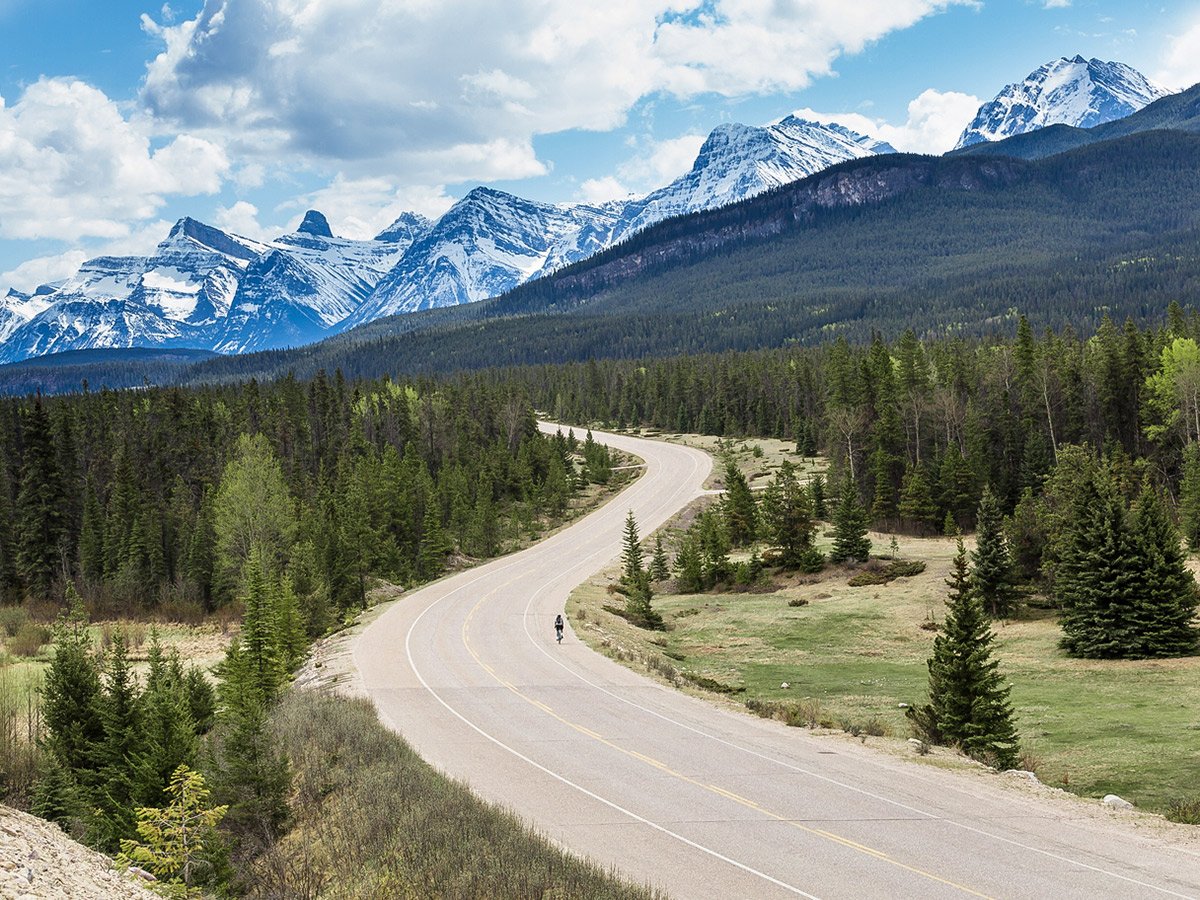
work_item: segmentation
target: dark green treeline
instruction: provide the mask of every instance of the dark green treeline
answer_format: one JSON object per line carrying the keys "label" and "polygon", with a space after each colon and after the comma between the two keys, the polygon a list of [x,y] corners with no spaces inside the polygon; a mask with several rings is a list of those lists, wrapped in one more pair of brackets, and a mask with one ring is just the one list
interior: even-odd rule
{"label": "dark green treeline", "polygon": [[67,583],[74,582],[94,610],[133,613],[164,605],[199,613],[240,596],[240,578],[249,546],[267,543],[305,605],[310,627],[319,631],[322,618],[362,601],[367,573],[409,582],[437,576],[452,553],[491,556],[513,539],[534,532],[546,516],[560,515],[577,483],[565,440],[539,436],[529,402],[519,390],[476,383],[406,385],[386,380],[354,383],[320,373],[314,380],[193,389],[159,389],[0,400],[0,589],[7,600],[61,596]]}

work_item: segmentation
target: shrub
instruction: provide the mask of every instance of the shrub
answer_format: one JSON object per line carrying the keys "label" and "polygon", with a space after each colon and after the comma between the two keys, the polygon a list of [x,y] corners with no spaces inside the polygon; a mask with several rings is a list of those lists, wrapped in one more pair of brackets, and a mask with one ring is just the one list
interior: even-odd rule
{"label": "shrub", "polygon": [[27,622],[22,625],[14,636],[8,639],[7,644],[9,651],[15,656],[32,657],[38,654],[41,648],[51,640],[51,630],[45,626],[31,622]]}
{"label": "shrub", "polygon": [[926,563],[921,560],[897,560],[892,562],[886,567],[885,572],[890,578],[907,577],[911,577],[923,573],[926,568]]}
{"label": "shrub", "polygon": [[848,580],[848,586],[855,587],[885,585],[889,580],[888,576],[882,572],[870,571],[864,571],[855,575]]}
{"label": "shrub", "polygon": [[802,607],[808,605],[809,601],[803,598],[792,598],[788,600],[788,607]]}
{"label": "shrub", "polygon": [[0,608],[0,629],[9,637],[15,636],[23,625],[30,619],[25,609],[19,606],[5,606]]}

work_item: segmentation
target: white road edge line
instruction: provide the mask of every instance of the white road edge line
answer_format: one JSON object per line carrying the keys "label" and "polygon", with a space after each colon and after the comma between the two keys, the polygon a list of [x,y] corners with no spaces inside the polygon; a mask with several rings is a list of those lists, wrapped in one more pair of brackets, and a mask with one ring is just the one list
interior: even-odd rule
{"label": "white road edge line", "polygon": [[971,825],[926,811],[854,786],[740,745],[672,718],[612,692],[568,666],[548,651],[529,631],[532,604],[554,582],[550,582],[534,593],[525,607],[524,630],[531,643],[550,660],[587,685],[619,701],[659,719],[730,748],[861,795],[869,797],[921,816],[946,823],[952,826],[1052,859],[1184,900],[1197,900],[1196,896],[1183,894],[1115,872],[995,834]]}

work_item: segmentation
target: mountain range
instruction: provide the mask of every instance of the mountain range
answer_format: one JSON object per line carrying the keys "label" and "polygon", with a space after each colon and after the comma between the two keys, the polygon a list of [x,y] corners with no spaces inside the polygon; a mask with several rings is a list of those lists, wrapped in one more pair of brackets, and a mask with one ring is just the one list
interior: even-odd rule
{"label": "mountain range", "polygon": [[[481,301],[590,258],[664,220],[739,202],[850,160],[895,152],[893,147],[834,124],[822,124],[790,116],[770,126],[721,125],[708,136],[688,173],[648,195],[600,204],[547,204],[484,187],[473,189],[435,222],[408,212],[370,241],[335,237],[323,215],[310,210],[296,232],[265,242],[249,240],[188,218],[181,219],[150,257],[103,257],[87,261],[71,279],[24,294],[11,289],[0,301],[0,363],[63,351],[110,347],[184,347],[239,353],[306,344],[393,315]],[[1128,66],[1079,58],[1051,61],[983,106],[960,140],[965,152],[978,152],[985,138],[1032,132],[1054,122],[1077,128],[1127,114],[1164,92]]]}

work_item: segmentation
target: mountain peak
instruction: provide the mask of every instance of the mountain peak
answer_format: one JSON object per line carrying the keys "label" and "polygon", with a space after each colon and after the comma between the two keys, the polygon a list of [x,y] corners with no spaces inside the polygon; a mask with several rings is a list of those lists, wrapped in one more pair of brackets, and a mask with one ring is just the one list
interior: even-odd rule
{"label": "mountain peak", "polygon": [[427,217],[413,212],[403,212],[386,228],[375,236],[374,240],[383,242],[411,244],[429,231],[433,224]]}
{"label": "mountain peak", "polygon": [[323,214],[315,210],[308,210],[297,230],[298,232],[318,237],[332,238],[333,234],[326,218]]}
{"label": "mountain peak", "polygon": [[1057,124],[1086,128],[1122,118],[1169,94],[1168,90],[1150,81],[1138,71],[1122,63],[1085,58],[1078,54],[1071,58],[1064,56],[1038,67],[1021,82],[1009,84],[991,101],[981,106],[975,118],[960,136],[955,149],[986,141],[994,141]]}

